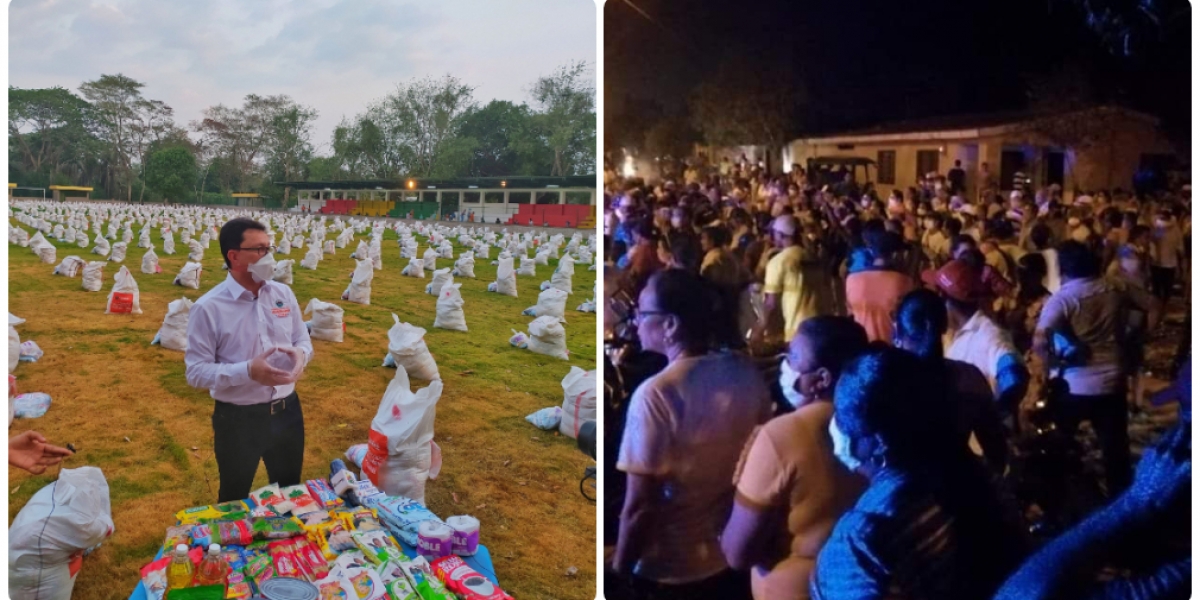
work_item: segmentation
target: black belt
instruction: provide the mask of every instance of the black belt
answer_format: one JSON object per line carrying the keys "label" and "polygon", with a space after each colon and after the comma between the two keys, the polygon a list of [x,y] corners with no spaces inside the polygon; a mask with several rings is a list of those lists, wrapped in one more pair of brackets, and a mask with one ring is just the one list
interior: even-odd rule
{"label": "black belt", "polygon": [[294,391],[286,397],[273,400],[269,402],[249,405],[239,405],[218,401],[218,405],[224,405],[229,408],[235,409],[240,412],[244,412],[256,414],[274,415],[284,411],[290,406],[298,402],[298,394]]}

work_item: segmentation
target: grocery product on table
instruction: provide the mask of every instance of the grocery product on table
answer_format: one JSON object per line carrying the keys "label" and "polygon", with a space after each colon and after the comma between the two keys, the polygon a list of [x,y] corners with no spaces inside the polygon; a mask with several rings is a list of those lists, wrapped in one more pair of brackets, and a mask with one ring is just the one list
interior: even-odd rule
{"label": "grocery product on table", "polygon": [[323,507],[309,493],[305,484],[298,484],[281,489],[281,493],[286,500],[294,505],[291,510],[293,515],[300,515],[319,510]]}
{"label": "grocery product on table", "polygon": [[452,549],[454,554],[461,556],[472,556],[477,553],[480,533],[480,523],[478,519],[468,515],[451,516],[444,522],[453,529]]}
{"label": "grocery product on table", "polygon": [[299,578],[305,577],[294,552],[294,546],[290,541],[285,539],[276,541],[269,544],[269,552],[274,568],[276,576]]}
{"label": "grocery product on table", "polygon": [[167,570],[172,560],[171,556],[166,556],[158,560],[152,562],[143,567],[140,572],[142,582],[147,592],[147,596],[153,600],[162,600],[168,587]]}
{"label": "grocery product on table", "polygon": [[299,521],[290,517],[266,517],[254,519],[251,526],[254,536],[259,539],[267,539],[271,540],[284,539],[303,533],[303,527]]}
{"label": "grocery product on table", "polygon": [[212,544],[230,545],[228,544],[244,545],[252,542],[254,533],[250,521],[244,520],[237,521],[218,521],[196,525],[191,528],[191,536],[194,544],[200,546],[208,546]]}
{"label": "grocery product on table", "polygon": [[213,543],[208,546],[207,554],[198,567],[195,574],[194,581],[196,586],[207,585],[225,585],[227,578],[228,567],[221,553],[220,544]]}
{"label": "grocery product on table", "polygon": [[310,480],[306,482],[306,487],[314,498],[320,503],[322,507],[328,509],[343,506],[344,502],[334,491],[328,482],[322,479]]}
{"label": "grocery product on table", "polygon": [[485,577],[473,569],[458,556],[450,555],[433,561],[431,565],[437,578],[444,583],[447,588],[463,600],[511,600],[513,599]]}
{"label": "grocery product on table", "polygon": [[212,521],[245,519],[248,515],[250,508],[245,501],[235,501],[209,506],[203,506],[186,509],[176,513],[176,517],[181,525],[189,525]]}
{"label": "grocery product on table", "polygon": [[390,560],[398,560],[404,557],[403,552],[387,533],[381,530],[372,531],[357,531],[351,534],[358,547],[367,557],[377,565],[381,565]]}
{"label": "grocery product on table", "polygon": [[291,510],[292,504],[285,499],[280,488],[277,484],[270,484],[251,493],[251,498],[257,507],[268,507],[274,510],[279,515],[285,514]]}
{"label": "grocery product on table", "polygon": [[184,544],[180,544],[176,546],[175,551],[167,570],[167,575],[168,589],[172,590],[190,587],[193,580],[193,564],[191,560],[188,556],[188,547]]}

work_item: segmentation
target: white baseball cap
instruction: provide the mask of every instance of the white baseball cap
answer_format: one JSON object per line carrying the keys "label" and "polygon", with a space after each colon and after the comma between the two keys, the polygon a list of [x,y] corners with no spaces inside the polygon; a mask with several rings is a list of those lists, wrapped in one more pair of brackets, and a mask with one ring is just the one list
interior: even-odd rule
{"label": "white baseball cap", "polygon": [[773,220],[772,225],[772,230],[785,235],[794,235],[797,229],[796,219],[791,215],[781,215]]}

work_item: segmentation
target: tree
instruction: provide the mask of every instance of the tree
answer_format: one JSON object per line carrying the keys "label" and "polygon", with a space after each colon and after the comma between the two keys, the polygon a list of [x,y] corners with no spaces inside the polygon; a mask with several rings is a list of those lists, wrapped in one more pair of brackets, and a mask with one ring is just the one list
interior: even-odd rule
{"label": "tree", "polygon": [[135,152],[133,124],[139,120],[139,111],[144,108],[141,90],[144,84],[121,74],[113,75],[102,75],[99,79],[81,84],[80,92],[93,106],[98,126],[99,136],[106,144],[109,171],[113,176],[110,180],[126,187],[126,201],[131,200],[134,175],[133,162]]}
{"label": "tree", "polygon": [[192,130],[201,134],[201,143],[209,152],[210,160],[220,160],[221,169],[209,169],[219,172],[222,189],[229,190],[236,188],[248,189],[262,184],[263,177],[269,174],[269,164],[279,172],[298,175],[311,154],[311,124],[317,115],[315,110],[298,104],[286,95],[266,96],[251,94],[246,96],[241,107],[234,108],[218,105],[205,109],[203,119],[191,123]]}
{"label": "tree", "polygon": [[165,201],[177,201],[185,197],[193,188],[198,172],[195,156],[187,148],[180,145],[171,146],[156,150],[148,154],[145,169],[145,185],[161,195]]}
{"label": "tree", "polygon": [[651,156],[670,156],[678,158],[688,156],[691,152],[692,146],[697,140],[697,136],[686,119],[678,118],[667,118],[661,120],[646,131],[643,147]]}
{"label": "tree", "polygon": [[[476,141],[463,174],[476,177],[494,177],[512,175],[532,175],[539,172],[530,160],[532,147],[541,143],[535,136],[532,110],[525,104],[518,105],[508,101],[494,100],[481,108],[470,110],[462,119],[459,135]],[[548,172],[552,165],[547,162],[542,172]],[[535,167],[527,172],[527,167]]]}
{"label": "tree", "polygon": [[87,143],[90,133],[87,129],[87,119],[91,107],[88,103],[64,88],[58,87],[43,89],[24,89],[9,87],[9,124],[10,150],[15,149],[23,162],[30,170],[40,172],[48,168],[51,175],[60,171],[64,162],[69,160],[83,148],[77,147]]}
{"label": "tree", "polygon": [[532,95],[538,112],[535,120],[553,153],[553,161],[550,175],[557,176],[594,170],[596,125],[595,96],[591,73],[588,63],[580,61],[561,67],[550,76],[540,78],[533,84]]}
{"label": "tree", "polygon": [[385,152],[393,157],[394,164],[401,165],[408,175],[429,176],[437,169],[441,151],[448,149],[447,142],[457,135],[462,116],[474,106],[473,87],[466,85],[453,76],[447,75],[440,79],[426,78],[399,85],[394,93],[386,97],[368,111],[382,130]]}
{"label": "tree", "polygon": [[692,124],[707,144],[718,146],[755,145],[781,146],[797,127],[797,107],[806,97],[799,85],[787,80],[787,71],[781,72],[769,79],[761,76],[761,69],[752,68],[743,61],[732,60],[723,63],[711,77],[699,85],[689,99],[688,105]]}

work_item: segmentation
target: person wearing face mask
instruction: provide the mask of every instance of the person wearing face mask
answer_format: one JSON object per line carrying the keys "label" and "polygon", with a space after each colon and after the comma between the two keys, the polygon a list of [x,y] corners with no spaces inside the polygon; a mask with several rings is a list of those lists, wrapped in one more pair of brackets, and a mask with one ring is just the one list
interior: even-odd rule
{"label": "person wearing face mask", "polygon": [[657,598],[735,599],[748,597],[746,576],[730,570],[720,549],[719,534],[728,516],[734,493],[732,481],[740,452],[754,428],[769,419],[772,402],[763,378],[753,362],[740,354],[712,352],[714,294],[699,276],[680,270],[667,270],[654,275],[639,295],[635,316],[641,348],[667,356],[668,366],[639,385],[630,403],[616,468],[629,475],[612,567],[615,574],[631,576],[633,587],[646,596]]}
{"label": "person wearing face mask", "polygon": [[947,405],[946,383],[931,364],[902,349],[874,348],[846,364],[834,390],[834,451],[869,479],[869,486],[853,507],[840,518],[818,556],[810,585],[811,597],[819,600],[899,598],[987,600],[1026,555],[1027,543],[1016,505],[1001,492],[995,476],[969,452],[953,422],[957,415]]}
{"label": "person wearing face mask", "polygon": [[313,347],[295,295],[288,285],[272,281],[274,268],[273,247],[262,223],[246,218],[234,218],[221,227],[218,239],[228,272],[227,278],[196,301],[191,310],[188,326],[188,345],[185,357],[187,384],[209,391],[215,402],[213,417],[214,449],[220,480],[218,503],[247,498],[260,460],[265,464],[270,481],[285,486],[300,484],[304,447],[304,421],[295,384],[313,355]]}
{"label": "person wearing face mask", "polygon": [[[755,600],[779,600],[808,598],[808,581],[818,552],[839,517],[857,500],[867,481],[844,466],[833,455],[828,429],[833,414],[832,393],[844,363],[867,350],[867,336],[861,325],[847,317],[819,316],[803,322],[781,367],[780,385],[795,411],[772,419],[747,443],[748,449],[737,477],[737,490],[732,513],[720,541],[731,568],[751,571],[751,587]],[[789,535],[780,540],[776,533],[784,531]]]}

